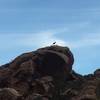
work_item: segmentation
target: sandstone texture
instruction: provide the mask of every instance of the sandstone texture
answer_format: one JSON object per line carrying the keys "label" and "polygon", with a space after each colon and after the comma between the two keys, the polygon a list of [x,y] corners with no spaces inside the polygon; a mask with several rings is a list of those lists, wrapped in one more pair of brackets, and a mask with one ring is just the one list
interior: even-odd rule
{"label": "sandstone texture", "polygon": [[17,57],[12,61],[4,65],[0,66],[0,100],[100,100],[100,69],[98,69],[93,73],[88,75],[84,75],[84,76],[79,74],[74,71],[73,71],[72,67],[74,62],[74,57],[72,53],[68,47],[64,47],[56,45],[52,45],[47,47],[41,48],[31,52],[25,53]]}

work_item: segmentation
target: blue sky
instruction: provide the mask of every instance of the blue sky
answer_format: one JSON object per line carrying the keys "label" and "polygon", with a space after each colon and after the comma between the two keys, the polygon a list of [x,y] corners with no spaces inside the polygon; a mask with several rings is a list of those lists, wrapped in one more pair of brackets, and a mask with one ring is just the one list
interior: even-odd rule
{"label": "blue sky", "polygon": [[75,58],[75,62],[73,66],[73,69],[77,72],[81,74],[86,74],[91,73],[98,68],[100,68],[100,60],[99,62],[100,56],[100,5],[100,0],[0,0],[0,65],[4,64],[12,60],[17,56],[24,52],[27,52],[35,50],[40,47],[48,46],[52,44],[52,43],[56,41],[58,45],[67,46],[71,49],[73,53]]}

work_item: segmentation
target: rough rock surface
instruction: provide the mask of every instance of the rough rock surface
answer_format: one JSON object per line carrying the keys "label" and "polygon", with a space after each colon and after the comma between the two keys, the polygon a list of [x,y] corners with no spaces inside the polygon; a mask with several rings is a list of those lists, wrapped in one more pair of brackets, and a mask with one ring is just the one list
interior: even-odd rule
{"label": "rough rock surface", "polygon": [[74,58],[69,48],[65,47],[57,46],[58,45],[53,45],[53,46],[42,48],[39,49],[35,51],[27,53],[25,53],[21,55],[16,58],[11,62],[7,64],[0,66],[0,100],[100,100],[100,69],[98,69],[92,74],[87,75],[83,76],[77,73],[72,70],[72,66],[74,62]]}

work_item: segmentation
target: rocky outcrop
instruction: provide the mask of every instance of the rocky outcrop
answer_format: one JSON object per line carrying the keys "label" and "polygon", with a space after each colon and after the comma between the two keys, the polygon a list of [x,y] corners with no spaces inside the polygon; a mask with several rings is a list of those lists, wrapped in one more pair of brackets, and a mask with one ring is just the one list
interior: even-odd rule
{"label": "rocky outcrop", "polygon": [[35,51],[27,53],[25,53],[21,55],[16,58],[11,62],[0,67],[0,100],[100,100],[100,69],[97,70],[93,73],[95,74],[91,74],[83,76],[77,73],[72,70],[72,66],[74,62],[74,58],[69,48],[55,45],[49,47],[41,48]]}

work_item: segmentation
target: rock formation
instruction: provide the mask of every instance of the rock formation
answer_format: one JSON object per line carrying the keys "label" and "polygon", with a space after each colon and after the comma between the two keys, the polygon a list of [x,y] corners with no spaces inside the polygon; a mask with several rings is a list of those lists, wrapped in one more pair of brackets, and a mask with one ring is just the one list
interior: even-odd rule
{"label": "rock formation", "polygon": [[38,49],[38,50],[22,54],[9,63],[4,65],[0,66],[0,100],[100,100],[100,69],[98,69],[93,73],[95,74],[91,74],[83,76],[77,73],[72,70],[72,66],[74,62],[74,58],[72,53],[68,47],[63,47],[55,45],[47,47]]}

